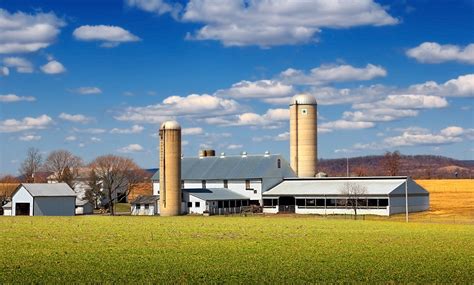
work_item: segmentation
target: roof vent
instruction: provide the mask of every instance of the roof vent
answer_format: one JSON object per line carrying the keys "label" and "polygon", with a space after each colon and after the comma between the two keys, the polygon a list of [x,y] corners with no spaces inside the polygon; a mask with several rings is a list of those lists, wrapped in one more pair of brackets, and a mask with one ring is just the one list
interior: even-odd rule
{"label": "roof vent", "polygon": [[220,157],[221,158],[225,158],[225,152],[221,152]]}
{"label": "roof vent", "polygon": [[270,152],[269,151],[265,151],[264,155],[265,157],[269,157],[270,156]]}
{"label": "roof vent", "polygon": [[241,154],[242,157],[247,157],[247,152],[245,151],[244,150]]}

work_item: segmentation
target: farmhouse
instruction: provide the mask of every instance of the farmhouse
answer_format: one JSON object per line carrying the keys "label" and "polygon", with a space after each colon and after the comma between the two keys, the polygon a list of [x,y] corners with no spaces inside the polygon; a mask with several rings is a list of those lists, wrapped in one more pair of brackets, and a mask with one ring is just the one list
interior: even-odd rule
{"label": "farmhouse", "polygon": [[[406,177],[334,177],[332,178],[287,178],[267,192],[263,193],[263,204],[265,213],[271,213],[288,212],[300,214],[354,214],[352,201],[357,201],[358,213],[363,214],[388,216],[393,214],[405,212],[406,207],[405,200],[405,190],[408,195],[408,212],[423,211],[429,209],[429,193],[410,178]],[[355,198],[353,194],[344,191],[350,185],[359,185],[364,191],[359,193]]]}
{"label": "farmhouse", "polygon": [[75,213],[75,207],[76,193],[65,183],[57,183],[53,184],[45,183],[39,183],[35,184],[23,183],[18,186],[12,197],[11,206],[12,216],[26,215],[33,216],[73,216]]}

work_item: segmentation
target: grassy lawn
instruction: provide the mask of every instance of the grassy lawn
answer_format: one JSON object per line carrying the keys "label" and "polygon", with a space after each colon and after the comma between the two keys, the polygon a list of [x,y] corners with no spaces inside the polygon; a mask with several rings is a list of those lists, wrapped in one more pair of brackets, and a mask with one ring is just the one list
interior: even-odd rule
{"label": "grassy lawn", "polygon": [[0,245],[3,253],[0,262],[0,283],[116,282],[123,283],[161,282],[172,283],[291,283],[344,281],[349,282],[407,282],[470,283],[474,278],[474,226],[468,225],[425,224],[374,221],[327,220],[304,216],[238,217],[131,217],[86,216],[82,217],[0,217]]}

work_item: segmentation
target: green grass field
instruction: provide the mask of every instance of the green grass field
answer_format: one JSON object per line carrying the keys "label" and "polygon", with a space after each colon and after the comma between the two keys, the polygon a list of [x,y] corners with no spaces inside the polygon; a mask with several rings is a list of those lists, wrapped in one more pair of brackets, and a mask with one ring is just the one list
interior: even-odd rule
{"label": "green grass field", "polygon": [[85,216],[81,217],[0,217],[0,244],[2,251],[0,262],[0,283],[67,283],[71,282],[166,283],[253,283],[366,282],[471,283],[474,279],[474,227],[470,225],[427,224],[374,221],[334,220],[319,219],[307,216],[201,217],[130,217]]}

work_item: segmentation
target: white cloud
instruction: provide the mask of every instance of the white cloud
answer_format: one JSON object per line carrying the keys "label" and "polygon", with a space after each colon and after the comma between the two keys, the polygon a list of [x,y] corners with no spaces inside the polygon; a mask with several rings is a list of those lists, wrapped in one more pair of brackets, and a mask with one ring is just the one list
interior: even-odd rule
{"label": "white cloud", "polygon": [[67,136],[65,139],[65,141],[72,142],[72,141],[76,141],[77,139],[77,137],[75,136]]}
{"label": "white cloud", "polygon": [[465,131],[462,127],[454,126],[450,126],[446,128],[441,130],[440,133],[442,135],[449,137],[454,137],[461,136]]}
{"label": "white cloud", "polygon": [[285,141],[290,139],[290,134],[289,132],[286,132],[278,134],[275,138],[276,141]]}
{"label": "white cloud", "polygon": [[8,68],[4,66],[3,66],[1,67],[0,68],[0,76],[4,76],[4,77],[8,76],[10,72]]}
{"label": "white cloud", "polygon": [[414,117],[418,115],[418,110],[405,110],[385,108],[376,108],[374,109],[368,109],[361,111],[353,111],[355,112],[348,111],[343,113],[343,119],[352,121],[373,122],[385,122],[392,121],[407,117]]}
{"label": "white cloud", "polygon": [[25,136],[21,136],[20,135],[19,140],[24,141],[37,141],[41,139],[41,136],[37,135],[23,135]]}
{"label": "white cloud", "polygon": [[321,124],[320,128],[327,130],[326,132],[328,132],[328,130],[334,130],[338,129],[345,130],[354,130],[371,128],[375,126],[376,125],[372,122],[365,122],[357,121],[357,122],[345,120],[335,120],[337,121],[333,121]]}
{"label": "white cloud", "polygon": [[289,109],[269,109],[266,113],[262,115],[250,112],[232,116],[225,118],[212,118],[204,120],[208,123],[225,126],[259,126],[267,128],[277,128],[282,126],[280,122],[289,120]]}
{"label": "white cloud", "polygon": [[173,96],[166,98],[161,104],[151,105],[143,107],[129,107],[114,118],[121,121],[129,121],[147,123],[160,123],[164,121],[178,117],[201,117],[199,118],[213,117],[227,115],[235,113],[241,110],[242,108],[235,100],[222,98],[215,96],[206,94],[200,95],[196,94],[192,94],[185,97]]}
{"label": "white cloud", "polygon": [[419,133],[415,132],[405,131],[401,135],[384,139],[384,144],[393,147],[411,146],[420,145],[437,145],[448,144],[457,142],[461,142],[463,140],[458,136],[453,136],[440,133],[439,134],[425,133]]}
{"label": "white cloud", "polygon": [[424,83],[412,85],[407,89],[411,92],[419,94],[426,94],[439,96],[454,97],[474,97],[474,74],[465,74],[467,75],[462,75],[454,79],[449,80],[444,83],[440,84],[433,81],[428,81]]}
{"label": "white cloud", "polygon": [[194,127],[190,128],[186,128],[182,129],[182,135],[196,135],[203,134],[203,129],[199,127]]}
{"label": "white cloud", "polygon": [[287,85],[279,81],[273,80],[268,80],[248,81],[244,80],[239,82],[232,85],[231,88],[217,91],[214,95],[223,96],[227,96],[236,98],[241,99],[258,98],[279,97],[288,96],[294,93],[293,87],[291,85]]}
{"label": "white cloud", "polygon": [[396,109],[420,109],[443,108],[449,105],[445,98],[440,97],[436,96],[424,95],[402,94],[404,95],[388,95],[385,99],[378,101],[370,103],[366,103],[354,104],[354,109],[373,109],[377,108]]}
{"label": "white cloud", "polygon": [[22,73],[32,73],[33,71],[33,64],[29,61],[24,58],[20,57],[8,57],[3,59],[4,64],[8,67],[15,68],[17,72]]}
{"label": "white cloud", "polygon": [[75,29],[73,35],[77,40],[88,41],[102,41],[101,47],[115,47],[121,43],[128,42],[133,42],[140,41],[141,39],[127,30],[117,26],[98,25],[96,26],[85,25]]}
{"label": "white cloud", "polygon": [[113,128],[110,132],[110,133],[115,134],[136,134],[141,133],[144,129],[144,127],[139,125],[134,125],[130,128],[126,129]]}
{"label": "white cloud", "polygon": [[244,146],[240,144],[231,144],[227,146],[227,149],[231,150],[240,149]]}
{"label": "white cloud", "polygon": [[309,74],[304,73],[303,71],[290,68],[280,73],[280,77],[283,82],[291,84],[304,85],[318,85],[330,82],[359,81],[371,80],[377,77],[384,77],[387,75],[387,71],[382,67],[371,64],[367,64],[366,67],[358,68],[360,67],[354,67],[350,65],[322,65],[319,67],[312,69]]}
{"label": "white cloud", "polygon": [[102,90],[100,88],[96,87],[91,87],[93,86],[87,87],[87,86],[85,87],[81,87],[74,90],[74,92],[79,94],[86,95],[97,94],[101,94],[102,92]]}
{"label": "white cloud", "polygon": [[74,114],[61,113],[59,116],[60,119],[76,123],[80,123],[84,124],[92,122],[94,119],[95,118],[84,116],[86,115],[78,114],[72,115]]}
{"label": "white cloud", "polygon": [[137,144],[130,144],[130,145],[120,148],[117,151],[121,153],[133,153],[140,152],[144,151],[144,149],[141,145]]}
{"label": "white cloud", "polygon": [[26,117],[20,120],[13,119],[9,119],[0,121],[0,132],[5,133],[19,132],[22,131],[38,129],[44,129],[51,125],[53,121],[48,115],[42,115],[36,118],[32,117]]}
{"label": "white cloud", "polygon": [[59,62],[55,60],[51,60],[53,61],[50,61],[46,64],[42,66],[41,65],[41,69],[44,73],[49,74],[58,74],[66,72],[66,70],[64,66]]}
{"label": "white cloud", "polygon": [[131,7],[135,7],[139,9],[143,10],[147,12],[151,12],[160,15],[167,13],[171,13],[174,17],[176,17],[178,12],[182,9],[182,6],[178,3],[170,4],[163,0],[126,0],[126,4]]}
{"label": "white cloud", "polygon": [[21,53],[35,52],[40,49],[45,48],[52,44],[55,40],[60,31],[60,28],[64,26],[65,22],[59,18],[53,13],[44,13],[40,12],[35,14],[29,14],[21,12],[11,13],[4,9],[0,9],[0,54]]}
{"label": "white cloud", "polygon": [[96,137],[92,137],[89,139],[93,142],[97,142],[95,143],[100,142],[102,141],[100,138]]}
{"label": "white cloud", "polygon": [[315,34],[319,32],[321,28],[347,28],[366,25],[378,26],[398,24],[398,20],[390,16],[382,6],[370,0],[354,1],[350,2],[328,1],[247,1],[224,0],[220,1],[208,0],[191,0],[186,6],[182,17],[183,21],[201,23],[205,25],[193,34],[188,34],[187,38],[197,40],[218,40],[226,46],[238,46],[257,45],[263,47],[268,47],[276,45],[297,44],[306,43],[314,40]]}
{"label": "white cloud", "polygon": [[81,129],[73,128],[72,130],[77,133],[97,134],[101,134],[106,132],[106,130],[104,129],[99,128],[95,128]]}
{"label": "white cloud", "polygon": [[434,42],[424,42],[418,46],[410,49],[406,52],[407,56],[414,58],[418,61],[424,63],[440,63],[450,61],[456,61],[469,64],[474,64],[474,42],[464,47],[461,46],[448,44],[444,45]]}
{"label": "white cloud", "polygon": [[31,96],[18,96],[14,94],[9,94],[5,95],[0,95],[0,102],[5,103],[19,102],[21,101],[32,102],[36,100],[36,98]]}

